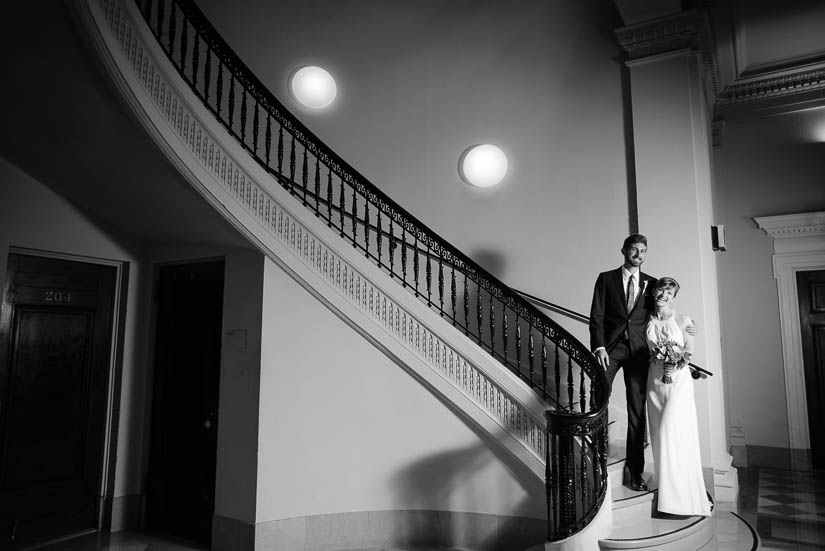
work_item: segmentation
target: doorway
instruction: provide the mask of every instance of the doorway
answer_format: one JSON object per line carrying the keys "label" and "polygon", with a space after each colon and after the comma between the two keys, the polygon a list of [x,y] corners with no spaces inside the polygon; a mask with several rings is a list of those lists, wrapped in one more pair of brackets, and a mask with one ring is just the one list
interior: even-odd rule
{"label": "doorway", "polygon": [[101,493],[111,359],[117,268],[113,266],[33,255],[10,253],[8,259],[6,283],[0,308],[0,549],[17,549],[64,535],[98,528],[101,516]]}
{"label": "doorway", "polygon": [[157,308],[151,430],[146,511],[146,527],[200,543],[210,544],[212,519],[214,513],[219,384],[224,272],[224,260],[159,266],[156,284]]}
{"label": "doorway", "polygon": [[802,352],[805,378],[812,460],[813,468],[825,468],[825,406],[822,402],[822,398],[825,394],[825,269],[816,271],[799,271],[796,275],[799,306]]}

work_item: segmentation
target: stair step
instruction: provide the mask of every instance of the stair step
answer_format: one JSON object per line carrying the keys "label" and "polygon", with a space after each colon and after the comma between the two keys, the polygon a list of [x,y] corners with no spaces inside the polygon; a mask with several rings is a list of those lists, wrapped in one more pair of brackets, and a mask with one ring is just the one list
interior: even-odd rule
{"label": "stair step", "polygon": [[600,549],[646,549],[653,550],[657,549],[679,551],[695,551],[702,548],[713,540],[715,531],[715,520],[711,517],[685,517],[666,515],[654,518],[641,516],[620,525],[615,525],[608,538],[599,541]]}

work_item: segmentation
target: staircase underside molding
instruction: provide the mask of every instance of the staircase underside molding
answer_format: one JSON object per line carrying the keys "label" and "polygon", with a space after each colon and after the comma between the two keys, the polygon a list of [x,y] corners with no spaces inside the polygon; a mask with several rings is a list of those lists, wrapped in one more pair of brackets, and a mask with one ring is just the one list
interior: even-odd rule
{"label": "staircase underside molding", "polygon": [[538,476],[544,478],[545,430],[544,411],[550,407],[517,377],[367,259],[275,182],[222,126],[178,74],[147,27],[133,2],[116,0],[73,0],[74,13],[121,97],[157,145],[189,183],[241,233],[337,315],[439,396],[452,410],[490,434],[492,438],[528,466]]}

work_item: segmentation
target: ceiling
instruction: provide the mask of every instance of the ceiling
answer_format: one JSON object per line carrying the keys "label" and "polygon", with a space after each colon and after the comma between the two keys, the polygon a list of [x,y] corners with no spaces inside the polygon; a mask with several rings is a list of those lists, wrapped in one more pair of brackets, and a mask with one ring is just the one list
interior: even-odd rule
{"label": "ceiling", "polygon": [[165,243],[214,244],[249,247],[249,243],[184,181],[118,100],[117,95],[81,39],[64,3],[59,0],[44,0],[36,2],[12,2],[4,5],[0,36],[0,64],[8,77],[0,87],[0,155],[69,200],[110,230],[142,244]]}

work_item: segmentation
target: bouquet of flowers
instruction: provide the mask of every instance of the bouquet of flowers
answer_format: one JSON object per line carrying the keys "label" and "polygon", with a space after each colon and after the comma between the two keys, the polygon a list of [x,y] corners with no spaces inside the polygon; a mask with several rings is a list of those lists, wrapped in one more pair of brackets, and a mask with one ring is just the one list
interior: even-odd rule
{"label": "bouquet of flowers", "polygon": [[656,345],[653,350],[654,356],[659,359],[663,360],[664,366],[664,374],[661,380],[662,383],[669,384],[673,382],[670,374],[673,370],[681,368],[687,360],[685,347],[672,340],[661,339]]}

